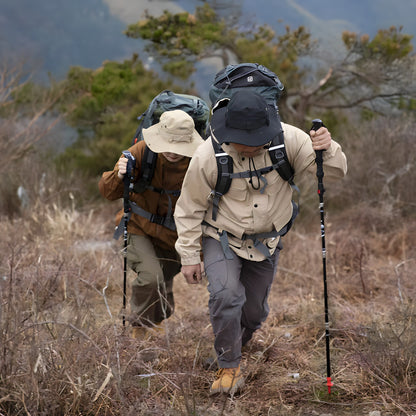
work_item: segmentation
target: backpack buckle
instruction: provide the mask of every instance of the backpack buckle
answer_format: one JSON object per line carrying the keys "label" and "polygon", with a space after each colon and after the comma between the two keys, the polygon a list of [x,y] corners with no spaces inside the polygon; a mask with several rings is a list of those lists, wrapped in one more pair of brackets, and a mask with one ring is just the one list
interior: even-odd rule
{"label": "backpack buckle", "polygon": [[152,214],[150,218],[150,222],[160,225],[163,225],[165,220],[166,219],[162,216]]}
{"label": "backpack buckle", "polygon": [[208,200],[219,200],[223,195],[223,194],[219,192],[214,189],[212,189],[208,197]]}

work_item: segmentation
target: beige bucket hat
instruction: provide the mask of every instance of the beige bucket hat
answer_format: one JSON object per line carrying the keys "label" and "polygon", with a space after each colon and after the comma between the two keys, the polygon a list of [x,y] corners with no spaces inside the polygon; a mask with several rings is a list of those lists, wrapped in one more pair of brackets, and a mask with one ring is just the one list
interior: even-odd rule
{"label": "beige bucket hat", "polygon": [[162,113],[159,123],[142,130],[144,140],[151,151],[158,153],[166,152],[179,154],[184,156],[191,157],[198,146],[204,141],[195,129],[194,122],[191,116],[181,110],[173,110]]}

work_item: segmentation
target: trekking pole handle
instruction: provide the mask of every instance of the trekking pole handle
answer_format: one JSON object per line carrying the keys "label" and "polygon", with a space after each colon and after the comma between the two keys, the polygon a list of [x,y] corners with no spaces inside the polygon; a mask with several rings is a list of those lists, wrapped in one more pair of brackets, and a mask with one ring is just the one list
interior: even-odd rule
{"label": "trekking pole handle", "polygon": [[125,174],[123,179],[124,185],[124,192],[123,196],[124,200],[124,212],[126,213],[130,211],[129,205],[128,203],[129,197],[129,193],[132,189],[134,185],[133,182],[133,176],[135,164],[135,157],[129,152],[131,151],[123,151],[122,154],[126,157],[128,161],[127,163],[126,174]]}
{"label": "trekking pole handle", "polygon": [[126,178],[130,179],[131,174],[133,167],[134,169],[135,158],[131,153],[131,152],[126,150],[121,153],[128,159],[127,167],[127,171],[125,177],[128,177]]}
{"label": "trekking pole handle", "polygon": [[320,127],[325,127],[321,119],[316,119],[312,120],[312,125],[311,130],[317,131]]}
{"label": "trekking pole handle", "polygon": [[[316,159],[315,159],[317,167],[316,175],[318,179],[318,194],[321,195],[323,194],[325,190],[323,184],[323,178],[324,174],[323,167],[323,150],[317,150],[315,151],[316,157]],[[312,121],[312,125],[311,130],[317,131],[320,127],[325,127],[325,126],[321,119],[315,119]]]}

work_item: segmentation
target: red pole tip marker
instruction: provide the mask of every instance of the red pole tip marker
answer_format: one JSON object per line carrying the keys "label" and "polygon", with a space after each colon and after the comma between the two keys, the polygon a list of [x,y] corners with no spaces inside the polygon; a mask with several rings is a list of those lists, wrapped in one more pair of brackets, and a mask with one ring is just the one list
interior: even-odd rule
{"label": "red pole tip marker", "polygon": [[331,382],[331,377],[327,377],[327,384],[328,390],[328,394],[331,394],[331,388],[333,385],[332,380]]}

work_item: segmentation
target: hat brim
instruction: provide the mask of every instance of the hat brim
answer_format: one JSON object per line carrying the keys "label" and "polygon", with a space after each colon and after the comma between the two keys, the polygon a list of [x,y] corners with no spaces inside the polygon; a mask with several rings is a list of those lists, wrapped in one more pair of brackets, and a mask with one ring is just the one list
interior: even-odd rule
{"label": "hat brim", "polygon": [[273,106],[269,106],[269,124],[261,127],[257,129],[249,130],[233,128],[226,125],[226,116],[227,106],[216,109],[213,113],[210,123],[212,132],[217,140],[220,144],[227,143],[235,143],[253,147],[265,145],[271,141],[280,133],[282,129],[277,111]]}
{"label": "hat brim", "polygon": [[199,145],[205,141],[202,138],[196,130],[193,130],[191,137],[191,141],[185,141],[181,142],[177,141],[169,141],[165,134],[161,133],[158,124],[154,125],[142,130],[143,138],[149,149],[156,153],[173,153],[188,157],[191,157]]}

